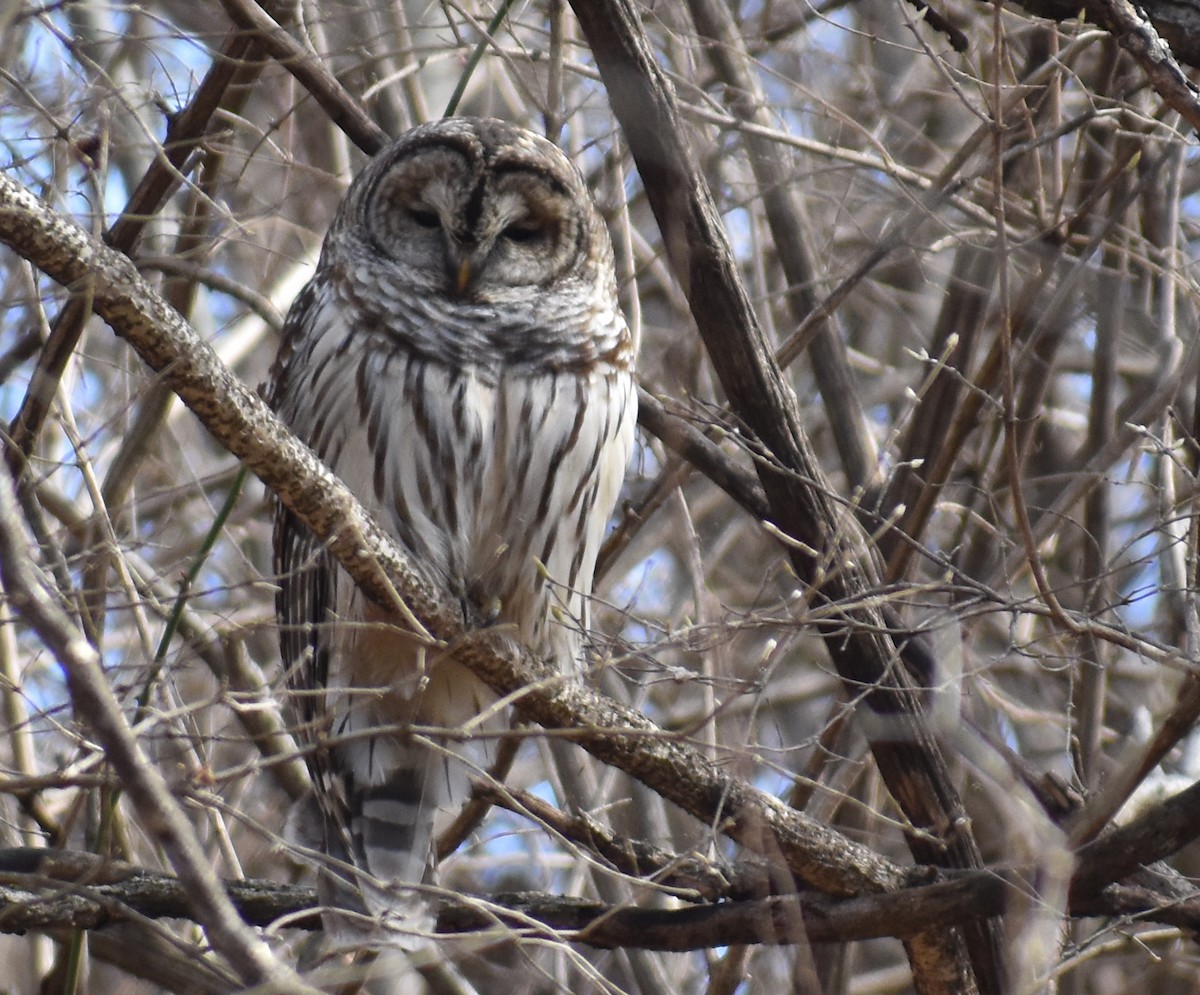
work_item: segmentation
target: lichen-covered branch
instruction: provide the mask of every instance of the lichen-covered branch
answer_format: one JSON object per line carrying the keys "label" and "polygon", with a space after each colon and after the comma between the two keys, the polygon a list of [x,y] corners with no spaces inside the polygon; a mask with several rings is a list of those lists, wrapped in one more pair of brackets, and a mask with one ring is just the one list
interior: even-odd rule
{"label": "lichen-covered branch", "polygon": [[845,895],[893,889],[905,879],[901,868],[735,777],[639,713],[560,675],[484,629],[472,631],[463,621],[461,602],[438,588],[365,513],[353,496],[274,416],[258,396],[224,367],[208,345],[144,283],[127,258],[103,245],[66,218],[54,212],[9,177],[0,175],[0,239],[64,285],[90,280],[94,310],[155,369],[220,442],[241,459],[312,529],[370,597],[395,611],[400,621],[414,615],[437,639],[455,644],[456,657],[502,694],[511,694],[519,713],[548,727],[574,729],[579,744],[603,761],[623,769],[687,811],[754,850],[780,857],[800,880],[827,893]]}

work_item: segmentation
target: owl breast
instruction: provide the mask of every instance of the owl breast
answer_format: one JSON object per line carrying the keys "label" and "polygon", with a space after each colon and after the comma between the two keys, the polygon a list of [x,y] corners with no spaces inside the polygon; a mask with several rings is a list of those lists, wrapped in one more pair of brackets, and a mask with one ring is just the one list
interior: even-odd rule
{"label": "owl breast", "polygon": [[[487,346],[487,333],[459,337],[475,343],[474,361],[433,361],[421,347],[422,334],[401,322],[349,328],[339,318],[347,308],[322,308],[323,334],[311,336],[312,355],[302,366],[311,373],[311,385],[300,393],[311,406],[315,445],[331,468],[345,481],[371,481],[370,492],[356,495],[386,528],[455,594],[469,599],[491,620],[513,626],[518,640],[567,669],[574,665],[595,561],[607,522],[593,511],[614,506],[630,454],[636,401],[631,373],[605,355],[571,362],[498,354]],[[556,336],[531,334],[530,341],[554,343]],[[621,341],[623,328],[614,323],[612,342]]]}

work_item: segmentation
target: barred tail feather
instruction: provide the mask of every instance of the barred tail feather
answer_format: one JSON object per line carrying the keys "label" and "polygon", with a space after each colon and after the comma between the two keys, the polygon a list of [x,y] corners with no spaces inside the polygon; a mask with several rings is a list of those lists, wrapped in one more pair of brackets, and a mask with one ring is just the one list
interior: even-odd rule
{"label": "barred tail feather", "polygon": [[324,806],[322,848],[329,859],[320,872],[319,893],[326,910],[325,927],[337,946],[394,946],[414,951],[424,945],[423,935],[432,931],[435,915],[427,898],[417,889],[431,874],[431,851],[435,817],[445,795],[441,759],[435,752],[417,745],[395,746],[389,754],[394,764],[382,783],[363,786],[349,773],[342,774],[339,795],[345,807],[340,811]]}
{"label": "barred tail feather", "polygon": [[[432,863],[430,854],[435,816],[443,801],[441,758],[433,751],[415,745],[396,749],[396,765],[382,784],[354,788],[349,794],[350,830],[356,865],[364,872],[363,889],[369,911],[377,915],[395,910],[398,895],[395,885],[422,884]],[[380,891],[379,884],[390,886]]]}

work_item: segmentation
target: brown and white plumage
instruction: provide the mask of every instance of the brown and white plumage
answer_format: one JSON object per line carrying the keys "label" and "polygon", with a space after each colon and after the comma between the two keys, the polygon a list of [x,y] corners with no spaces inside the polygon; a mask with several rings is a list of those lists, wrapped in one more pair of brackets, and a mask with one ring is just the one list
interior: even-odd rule
{"label": "brown and white plumage", "polygon": [[[618,308],[611,244],[581,177],[558,148],[530,133],[490,119],[453,119],[413,129],[372,160],[348,190],[325,241],[317,271],[289,312],[269,391],[272,405],[425,569],[461,598],[469,599],[538,653],[570,670],[578,661],[597,552],[632,449],[635,414],[631,338]],[[326,853],[354,866],[363,909],[375,916],[406,907],[393,886],[419,883],[427,872],[434,812],[447,798],[444,758],[405,736],[406,726],[458,726],[489,700],[481,684],[451,658],[428,663],[415,640],[387,624],[293,515],[281,509],[275,526],[282,652],[307,736]],[[344,905],[348,884],[326,891]]]}

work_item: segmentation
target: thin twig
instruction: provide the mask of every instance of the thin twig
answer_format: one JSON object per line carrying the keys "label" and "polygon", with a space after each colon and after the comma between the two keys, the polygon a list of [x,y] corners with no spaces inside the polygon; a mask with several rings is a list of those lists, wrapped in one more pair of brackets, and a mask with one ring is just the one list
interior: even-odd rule
{"label": "thin twig", "polygon": [[62,665],[76,711],[92,729],[138,813],[142,827],[167,854],[189,898],[189,907],[204,927],[212,945],[227,958],[246,984],[278,984],[294,991],[307,991],[292,972],[275,959],[269,947],[243,924],[219,884],[193,830],[159,772],[142,751],[125,720],[103,674],[98,653],[78,631],[47,592],[29,560],[29,539],[19,530],[16,499],[10,477],[0,473],[0,572],[10,600]]}

